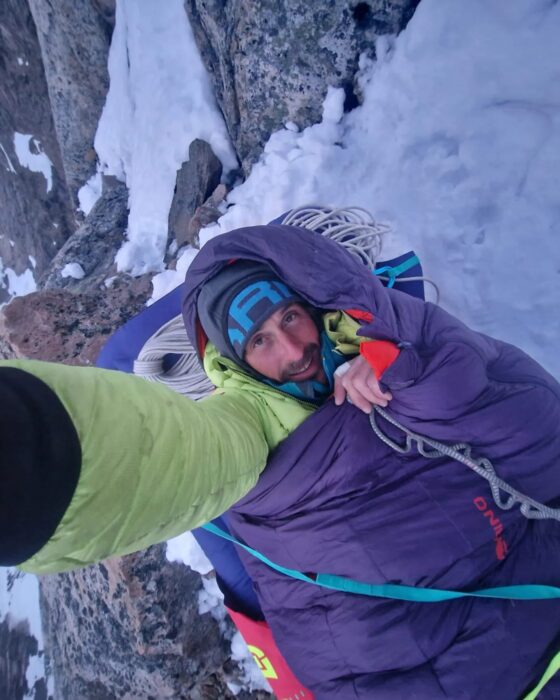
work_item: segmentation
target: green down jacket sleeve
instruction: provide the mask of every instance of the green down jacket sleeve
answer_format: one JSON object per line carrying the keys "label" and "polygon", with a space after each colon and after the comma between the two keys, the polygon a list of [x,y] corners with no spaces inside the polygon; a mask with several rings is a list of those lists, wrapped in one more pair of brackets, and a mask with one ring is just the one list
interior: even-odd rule
{"label": "green down jacket sleeve", "polygon": [[40,574],[76,568],[114,555],[123,555],[162,541],[202,524],[222,513],[252,488],[265,465],[269,448],[264,436],[258,409],[252,400],[237,392],[213,396],[196,403],[161,386],[119,372],[22,360],[1,362],[0,366],[17,368],[33,375],[52,389],[61,401],[76,429],[81,449],[81,464],[77,485],[56,530],[40,550],[19,566],[24,570]]}

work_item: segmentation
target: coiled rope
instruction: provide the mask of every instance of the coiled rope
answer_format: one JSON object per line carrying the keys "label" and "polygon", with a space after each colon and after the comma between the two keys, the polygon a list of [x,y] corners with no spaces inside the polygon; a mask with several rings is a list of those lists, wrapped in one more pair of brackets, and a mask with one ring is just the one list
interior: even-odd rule
{"label": "coiled rope", "polygon": [[[282,220],[282,224],[296,226],[311,230],[339,243],[369,268],[373,270],[382,250],[384,236],[391,232],[390,226],[376,221],[366,209],[359,207],[335,208],[312,204],[293,209],[286,213]],[[399,275],[398,282],[402,283],[419,281],[429,283],[434,289],[436,296],[435,304],[439,304],[440,294],[438,286],[433,280],[423,276],[416,276],[408,277]],[[386,281],[390,281],[392,277],[380,274],[379,279]]]}
{"label": "coiled rope", "polygon": [[[380,407],[376,405],[369,415],[371,427],[378,438],[398,453],[405,454],[411,451],[415,442],[418,453],[429,459],[447,456],[467,466],[489,483],[494,501],[501,510],[510,510],[515,504],[519,504],[521,513],[528,519],[549,519],[560,520],[560,509],[553,509],[537,501],[517,490],[505,481],[497,476],[491,461],[484,457],[476,458],[471,456],[472,447],[466,443],[459,443],[452,445],[448,445],[412,431],[404,426]],[[376,413],[403,432],[405,439],[404,446],[400,445],[389,438],[379,427],[376,420]],[[426,446],[431,447],[429,451]]]}
{"label": "coiled rope", "polygon": [[[187,336],[182,316],[178,315],[158,329],[143,346],[133,366],[133,372],[149,381],[162,383],[175,391],[195,400],[202,398],[210,394],[214,388],[201,366],[195,351]],[[169,369],[165,369],[163,361],[165,356],[170,354],[178,356],[177,360]]]}
{"label": "coiled rope", "polygon": [[282,224],[295,226],[311,230],[339,243],[355,256],[369,268],[373,269],[382,249],[383,237],[392,231],[389,226],[375,221],[371,214],[366,210],[360,207],[334,208],[317,205],[307,205],[289,211],[283,217]]}

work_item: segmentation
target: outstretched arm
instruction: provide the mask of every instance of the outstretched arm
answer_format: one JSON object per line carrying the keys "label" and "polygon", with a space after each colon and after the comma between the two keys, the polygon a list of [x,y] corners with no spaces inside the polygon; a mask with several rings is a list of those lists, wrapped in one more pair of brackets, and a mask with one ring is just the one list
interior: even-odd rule
{"label": "outstretched arm", "polygon": [[[10,475],[13,497],[7,505],[16,513],[27,513],[18,519],[12,536],[21,544],[29,535],[36,544],[33,528],[43,528],[43,543],[23,561],[1,561],[39,574],[77,567],[111,556],[125,554],[164,540],[195,527],[221,514],[252,488],[265,464],[268,450],[257,410],[244,396],[217,395],[197,403],[155,384],[118,372],[29,361],[0,362],[0,385],[6,372],[18,370],[24,378],[30,375],[49,393],[63,423],[64,415],[74,429],[58,435],[51,410],[39,411],[33,403],[34,390],[24,397],[33,416],[27,436],[21,435],[21,448],[26,440],[34,443],[26,452],[26,472],[21,471],[17,458],[0,464],[3,477]],[[65,502],[56,504],[60,515],[53,527],[49,495],[66,491]],[[0,533],[0,556],[11,548],[5,532]],[[66,480],[71,479],[72,487],[68,489]],[[68,450],[75,456],[67,458]]]}

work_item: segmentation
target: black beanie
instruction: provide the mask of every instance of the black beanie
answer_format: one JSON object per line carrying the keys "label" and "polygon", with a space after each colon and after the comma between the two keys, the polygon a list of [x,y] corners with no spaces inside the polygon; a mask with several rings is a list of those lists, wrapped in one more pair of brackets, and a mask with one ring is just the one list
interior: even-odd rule
{"label": "black beanie", "polygon": [[81,462],[81,450],[78,436],[71,419],[56,393],[42,381],[26,371],[11,367],[0,367],[0,566],[9,566],[21,564],[38,552],[54,533],[72,498],[79,478]]}

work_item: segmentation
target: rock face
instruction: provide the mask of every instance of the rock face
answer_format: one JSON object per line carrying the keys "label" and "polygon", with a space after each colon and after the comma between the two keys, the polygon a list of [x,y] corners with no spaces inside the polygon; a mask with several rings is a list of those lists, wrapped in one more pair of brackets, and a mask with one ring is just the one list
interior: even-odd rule
{"label": "rock face", "polygon": [[[0,199],[2,210],[0,221],[0,257],[5,268],[12,268],[18,275],[35,264],[35,276],[40,275],[50,260],[75,228],[75,220],[53,123],[41,55],[34,24],[26,3],[18,0],[3,0],[0,5]],[[38,171],[30,169],[20,161],[16,152],[16,139],[20,154],[29,154],[30,162]],[[41,160],[31,158],[42,154],[46,177],[38,168]]]}
{"label": "rock face", "polygon": [[37,681],[33,688],[29,688],[26,677],[26,673],[30,657],[38,655],[38,644],[36,639],[30,634],[27,622],[20,622],[13,627],[8,614],[0,623],[0,648],[3,652],[0,656],[0,697],[9,700],[22,700],[26,698],[33,698],[33,700],[47,700],[47,689],[44,679]]}
{"label": "rock face", "polygon": [[183,164],[177,175],[175,191],[169,215],[169,235],[180,246],[186,242],[193,243],[193,237],[190,222],[196,211],[214,191],[219,184],[222,172],[222,165],[206,141],[196,138],[189,146],[189,160]]}
{"label": "rock face", "polygon": [[369,0],[363,2],[336,0],[318,5],[307,0],[235,0],[225,3],[221,0],[183,0],[201,55],[213,81],[214,90],[239,158],[246,173],[258,157],[269,135],[289,120],[303,127],[320,120],[322,101],[329,86],[343,87],[346,91],[348,109],[357,105],[354,84],[360,54],[364,52],[374,58],[374,41],[377,35],[397,33],[405,27],[420,0]]}
{"label": "rock face", "polygon": [[[51,262],[39,285],[43,289],[69,288],[79,291],[86,291],[104,287],[105,279],[117,275],[114,260],[116,254],[122,244],[128,220],[128,192],[126,186],[114,178],[104,178],[102,195],[79,228],[67,241]],[[85,279],[78,279],[66,274],[65,269],[67,265],[78,263],[85,274]]]}
{"label": "rock face", "polygon": [[1,349],[3,357],[10,357],[45,360],[75,365],[94,365],[99,352],[110,335],[143,307],[151,292],[150,278],[146,276],[132,280],[118,280],[112,288],[99,292],[78,294],[62,289],[47,290],[16,298],[0,310],[0,336],[3,340]]}
{"label": "rock face", "polygon": [[70,0],[28,0],[37,30],[47,81],[51,108],[69,189],[76,205],[78,191],[95,171],[96,154],[93,148],[93,141],[108,89],[107,59],[112,28],[110,18],[114,3]]}
{"label": "rock face", "polygon": [[163,545],[159,545],[141,553],[113,560],[75,572],[41,577],[42,604],[50,655],[55,677],[56,697],[62,700],[121,700],[179,698],[194,700],[223,700],[234,697],[227,688],[229,650],[217,623],[209,613],[199,616],[197,600],[201,585],[200,576],[183,566],[166,562]]}

